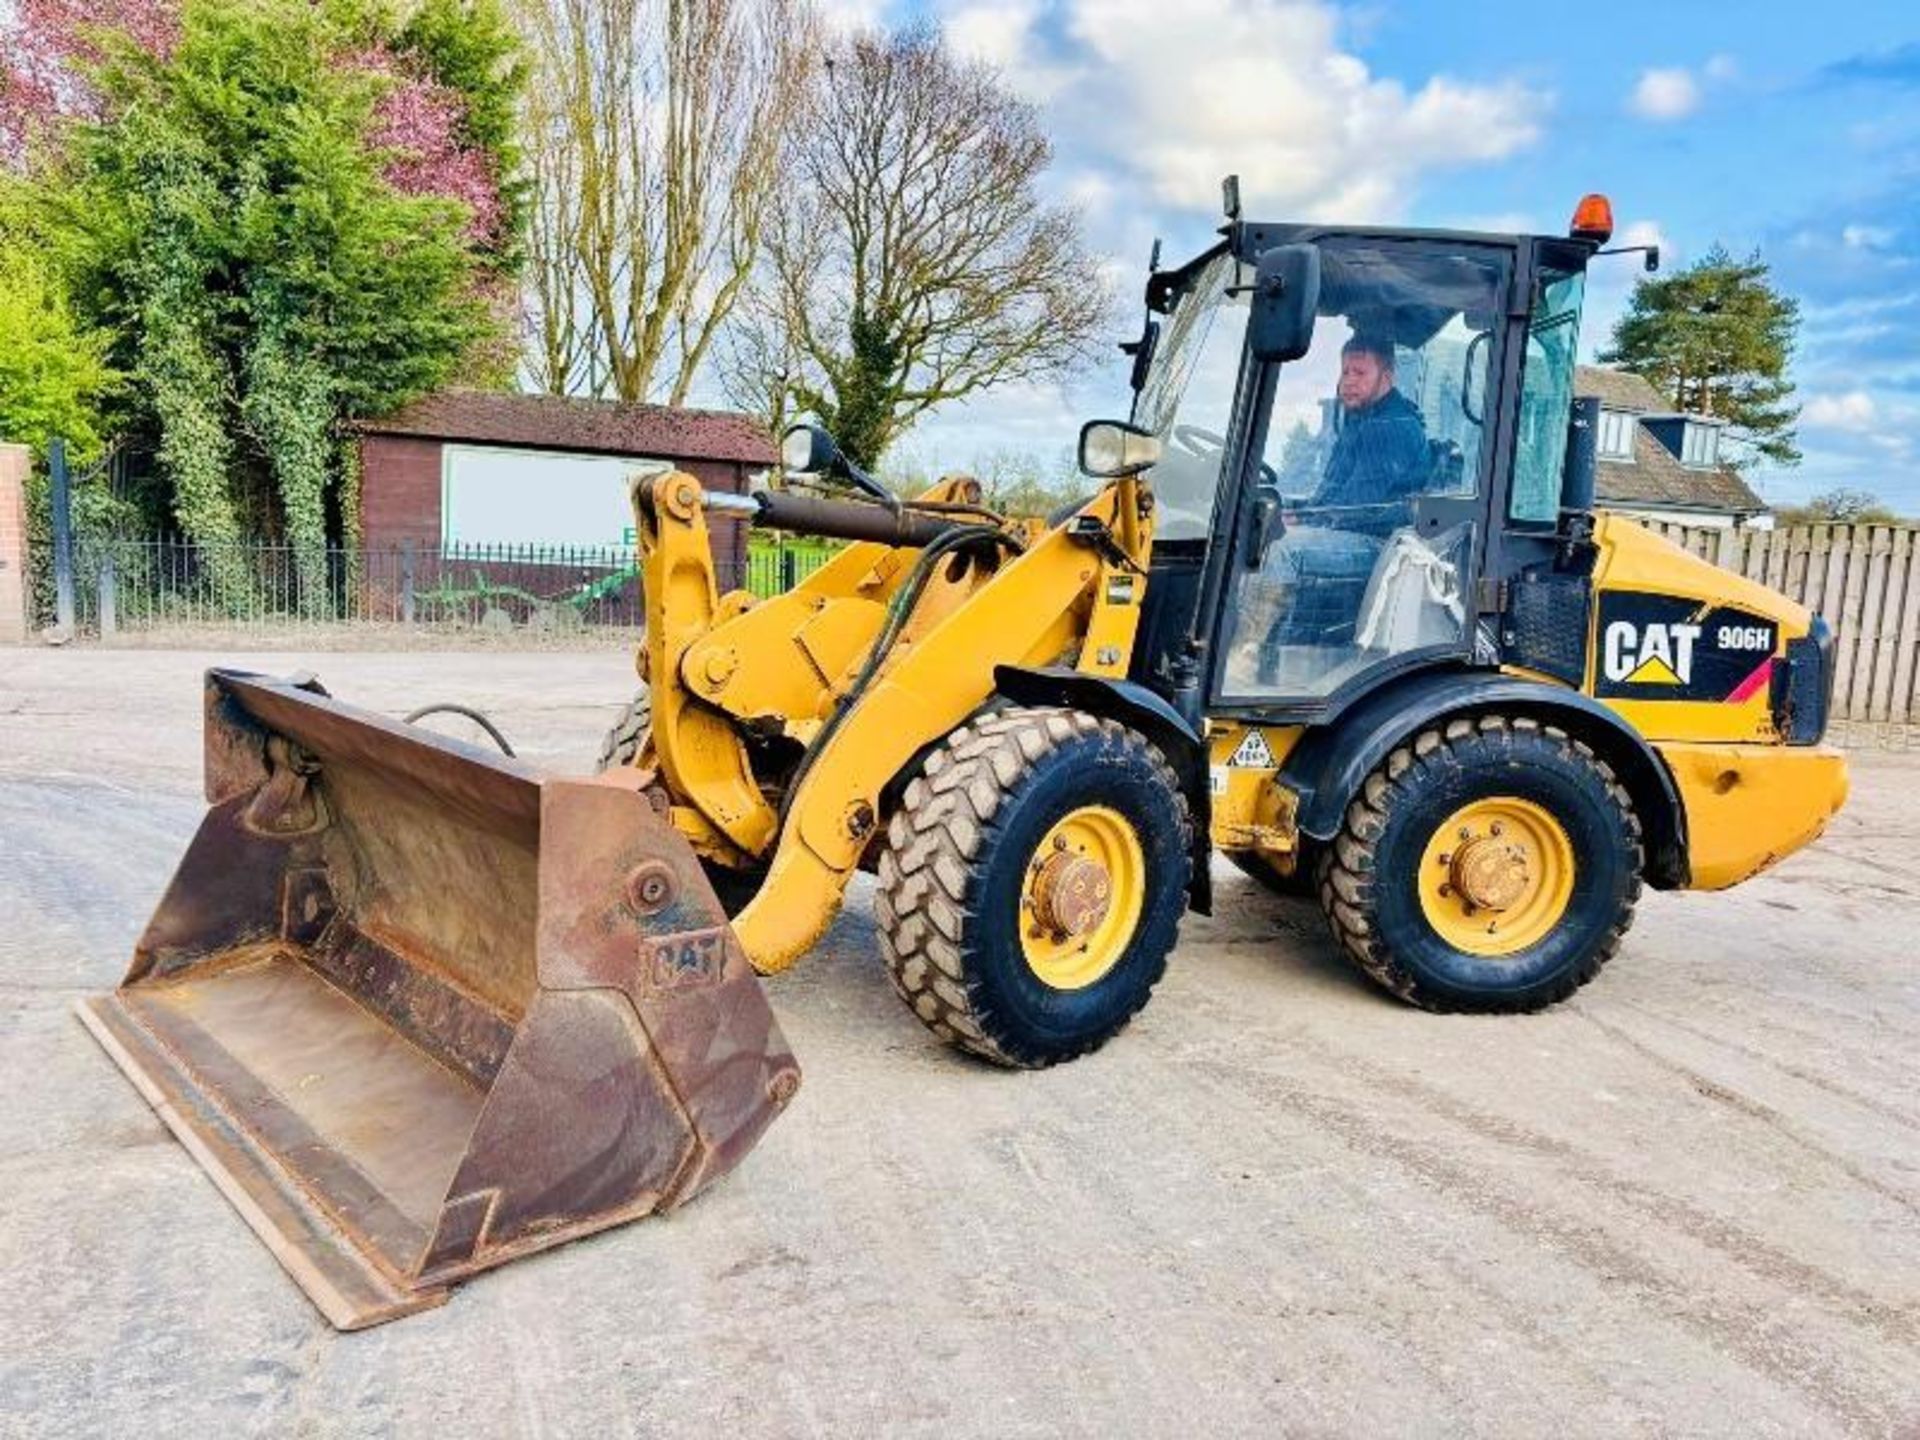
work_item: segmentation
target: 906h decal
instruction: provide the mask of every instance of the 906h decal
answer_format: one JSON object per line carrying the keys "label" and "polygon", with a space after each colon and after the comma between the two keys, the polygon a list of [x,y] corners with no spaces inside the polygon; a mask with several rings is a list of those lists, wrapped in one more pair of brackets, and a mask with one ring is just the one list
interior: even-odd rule
{"label": "906h decal", "polygon": [[1596,694],[1600,697],[1742,702],[1766,686],[1779,640],[1775,621],[1734,607],[1708,606],[1696,600],[1635,592],[1602,592],[1597,634]]}

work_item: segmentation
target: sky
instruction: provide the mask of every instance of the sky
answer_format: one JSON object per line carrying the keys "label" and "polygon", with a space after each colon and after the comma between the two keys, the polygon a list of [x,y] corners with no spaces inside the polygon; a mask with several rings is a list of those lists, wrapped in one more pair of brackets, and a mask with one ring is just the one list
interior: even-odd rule
{"label": "sky", "polygon": [[[1669,269],[1720,243],[1741,255],[1757,248],[1803,313],[1792,374],[1800,392],[1802,466],[1752,476],[1767,500],[1784,505],[1839,486],[1870,490],[1907,514],[1920,514],[1920,7],[1883,0],[1841,4],[1620,0],[1582,10],[1491,0],[1469,5],[1412,0],[1336,5],[1309,0],[826,0],[836,24],[935,20],[958,49],[993,61],[1039,109],[1057,152],[1044,186],[1048,199],[1076,208],[1122,299],[1122,329],[1131,329],[1151,240],[1161,236],[1169,264],[1212,243],[1222,175],[1238,172],[1249,219],[1383,222],[1561,233],[1580,195],[1596,189],[1614,200],[1618,244],[1658,240]],[[894,451],[893,463],[927,472],[980,467],[1002,452],[1063,456],[1083,419],[1126,411],[1125,375],[1117,360],[1065,385],[1003,388],[925,420]],[[1640,270],[1636,256],[1597,262],[1582,339],[1588,356],[1603,345]]]}

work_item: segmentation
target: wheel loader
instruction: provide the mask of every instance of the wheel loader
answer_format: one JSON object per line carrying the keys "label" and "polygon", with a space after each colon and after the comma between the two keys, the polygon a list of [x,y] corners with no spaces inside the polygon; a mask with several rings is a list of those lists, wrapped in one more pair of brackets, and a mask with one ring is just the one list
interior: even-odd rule
{"label": "wheel loader", "polygon": [[[571,779],[334,701],[316,682],[212,671],[207,682],[207,815],[117,991],[83,1004],[86,1022],[330,1318],[355,1327],[435,1303],[474,1271],[682,1201],[736,1164],[795,1091],[799,1074],[757,980],[801,960],[830,923],[856,871],[870,871],[881,956],[902,998],[939,1039],[1001,1066],[1044,1067],[1098,1048],[1148,1002],[1187,910],[1209,911],[1213,851],[1273,885],[1318,895],[1340,949],[1385,992],[1432,1011],[1532,1012],[1588,983],[1620,945],[1641,890],[1731,887],[1816,837],[1845,798],[1845,761],[1825,744],[1832,635],[1805,609],[1593,507],[1596,413],[1572,394],[1584,277],[1612,229],[1604,200],[1590,196],[1565,237],[1248,222],[1232,214],[1212,249],[1148,278],[1128,418],[1083,428],[1084,497],[1046,519],[998,514],[965,476],[903,500],[806,426],[784,437],[782,486],[718,495],[679,471],[640,473],[630,487],[647,615],[637,703],[609,737],[598,776]],[[710,531],[742,523],[847,542],[812,575],[770,600],[718,587]]]}

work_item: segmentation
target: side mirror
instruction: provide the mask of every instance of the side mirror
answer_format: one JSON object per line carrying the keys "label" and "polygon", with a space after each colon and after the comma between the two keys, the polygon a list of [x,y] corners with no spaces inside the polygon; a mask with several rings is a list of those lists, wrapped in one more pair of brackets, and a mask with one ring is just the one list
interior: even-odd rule
{"label": "side mirror", "polygon": [[1101,479],[1121,478],[1142,472],[1160,460],[1162,447],[1159,438],[1151,433],[1128,423],[1113,421],[1092,421],[1083,426],[1079,442],[1079,468],[1089,477]]}
{"label": "side mirror", "polygon": [[791,426],[782,436],[780,451],[782,469],[788,473],[808,475],[823,474],[836,470],[840,465],[841,457],[837,444],[824,428],[803,423]]}
{"label": "side mirror", "polygon": [[1317,245],[1295,244],[1273,247],[1259,254],[1248,331],[1253,355],[1262,362],[1290,362],[1306,354],[1311,343],[1320,295],[1321,257]]}

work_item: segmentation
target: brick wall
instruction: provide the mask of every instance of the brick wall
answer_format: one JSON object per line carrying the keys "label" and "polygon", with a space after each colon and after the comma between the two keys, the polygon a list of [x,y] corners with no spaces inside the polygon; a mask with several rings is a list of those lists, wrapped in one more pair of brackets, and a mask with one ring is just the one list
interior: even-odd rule
{"label": "brick wall", "polygon": [[0,644],[20,644],[29,639],[26,486],[31,462],[29,450],[22,445],[0,445]]}
{"label": "brick wall", "polygon": [[371,434],[361,441],[361,542],[370,547],[395,546],[410,540],[423,547],[438,546],[442,532],[442,440]]}

